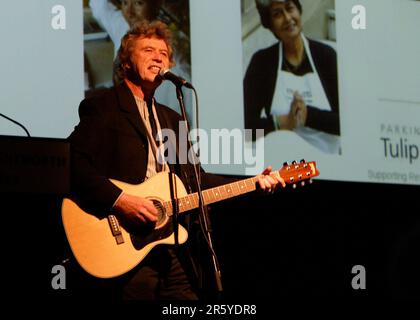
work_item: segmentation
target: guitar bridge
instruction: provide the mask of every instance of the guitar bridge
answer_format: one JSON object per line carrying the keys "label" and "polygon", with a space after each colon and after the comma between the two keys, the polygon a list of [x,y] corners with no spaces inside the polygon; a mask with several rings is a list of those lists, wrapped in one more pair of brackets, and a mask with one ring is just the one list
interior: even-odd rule
{"label": "guitar bridge", "polygon": [[118,245],[124,243],[123,235],[122,234],[117,218],[113,215],[108,215],[108,220],[111,230],[112,234],[114,237]]}

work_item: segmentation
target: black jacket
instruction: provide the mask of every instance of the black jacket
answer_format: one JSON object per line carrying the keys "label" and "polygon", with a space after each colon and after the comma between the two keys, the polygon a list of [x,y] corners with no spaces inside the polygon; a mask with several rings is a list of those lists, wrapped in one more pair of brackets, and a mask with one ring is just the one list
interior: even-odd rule
{"label": "black jacket", "polygon": [[[146,134],[146,129],[143,124],[134,98],[128,87],[123,85],[108,89],[103,95],[83,100],[79,108],[80,123],[76,126],[69,138],[71,144],[72,188],[72,193],[86,209],[98,216],[106,216],[121,192],[119,188],[109,181],[110,178],[133,184],[138,184],[144,181],[147,167],[148,151],[148,142]],[[178,135],[178,128],[181,118],[179,114],[167,107],[156,103],[156,109],[161,127],[173,129]],[[190,185],[193,192],[193,177],[192,164],[178,164],[171,165],[171,169],[179,176],[188,190]],[[202,172],[202,179],[203,189],[230,182],[227,178]],[[177,156],[179,153],[177,140],[176,144]]]}

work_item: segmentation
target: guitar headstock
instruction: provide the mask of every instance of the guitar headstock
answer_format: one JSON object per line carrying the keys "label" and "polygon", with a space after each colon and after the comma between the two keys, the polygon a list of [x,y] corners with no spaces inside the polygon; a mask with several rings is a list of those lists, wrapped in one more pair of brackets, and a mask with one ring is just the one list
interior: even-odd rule
{"label": "guitar headstock", "polygon": [[312,183],[312,178],[318,176],[319,174],[315,161],[307,162],[305,160],[301,160],[299,163],[295,161],[289,164],[290,163],[285,162],[279,172],[281,176],[284,180],[286,184],[291,184],[295,189],[298,183],[303,187],[308,179],[308,183]]}

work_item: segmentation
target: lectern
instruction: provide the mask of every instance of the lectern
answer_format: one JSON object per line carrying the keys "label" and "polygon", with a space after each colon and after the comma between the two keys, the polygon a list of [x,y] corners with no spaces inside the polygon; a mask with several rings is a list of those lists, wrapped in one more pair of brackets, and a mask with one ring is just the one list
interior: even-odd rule
{"label": "lectern", "polygon": [[64,139],[10,136],[0,136],[0,192],[11,193],[23,193],[46,194],[50,195],[57,194],[63,195],[68,193],[70,188],[70,149],[69,142]]}

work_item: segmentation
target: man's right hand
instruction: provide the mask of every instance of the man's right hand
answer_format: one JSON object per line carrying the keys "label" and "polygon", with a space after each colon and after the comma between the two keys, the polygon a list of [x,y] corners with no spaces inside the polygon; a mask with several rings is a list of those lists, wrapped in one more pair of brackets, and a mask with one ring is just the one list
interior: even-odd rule
{"label": "man's right hand", "polygon": [[154,205],[152,201],[148,200],[148,199],[123,193],[114,205],[113,209],[117,214],[118,217],[122,219],[124,223],[128,223],[132,227],[148,225],[155,224],[157,221],[157,216],[158,212]]}

